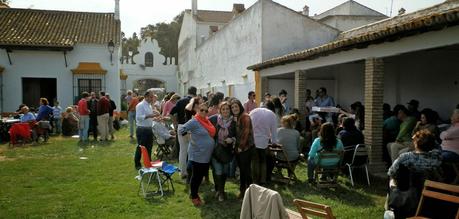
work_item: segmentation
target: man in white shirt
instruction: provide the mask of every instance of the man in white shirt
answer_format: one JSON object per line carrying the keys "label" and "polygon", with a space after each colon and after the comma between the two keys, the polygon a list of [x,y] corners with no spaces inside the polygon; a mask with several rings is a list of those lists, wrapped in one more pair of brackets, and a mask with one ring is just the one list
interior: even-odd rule
{"label": "man in white shirt", "polygon": [[[136,122],[137,126],[136,133],[137,141],[138,145],[145,146],[148,151],[149,157],[151,157],[153,138],[152,125],[153,127],[153,119],[160,117],[160,113],[152,108],[152,104],[155,97],[154,90],[150,89],[146,91],[144,96],[144,100],[138,104],[137,103],[136,110]],[[136,149],[134,161],[135,167],[137,170],[141,168],[141,162],[140,164],[141,156],[141,150],[137,145]]]}
{"label": "man in white shirt", "polygon": [[269,100],[265,103],[264,108],[257,108],[251,111],[250,116],[252,123],[255,146],[256,146],[256,151],[252,161],[252,172],[253,182],[257,184],[262,185],[266,183],[267,169],[267,155],[268,151],[267,149],[269,143],[276,144],[277,142],[277,132],[278,124],[277,117],[274,112],[275,108],[273,102]]}

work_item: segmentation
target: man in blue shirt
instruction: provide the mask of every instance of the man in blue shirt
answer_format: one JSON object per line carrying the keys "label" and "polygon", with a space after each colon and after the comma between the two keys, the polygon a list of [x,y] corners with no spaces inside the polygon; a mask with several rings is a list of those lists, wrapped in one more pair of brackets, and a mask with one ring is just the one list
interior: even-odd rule
{"label": "man in blue shirt", "polygon": [[33,113],[29,112],[29,108],[28,106],[24,106],[21,109],[22,114],[23,112],[23,116],[21,116],[21,122],[25,122],[34,121],[36,119]]}
{"label": "man in blue shirt", "polygon": [[333,98],[332,97],[327,95],[327,91],[326,88],[322,87],[319,90],[319,95],[315,100],[315,106],[320,107],[335,107],[335,103]]}

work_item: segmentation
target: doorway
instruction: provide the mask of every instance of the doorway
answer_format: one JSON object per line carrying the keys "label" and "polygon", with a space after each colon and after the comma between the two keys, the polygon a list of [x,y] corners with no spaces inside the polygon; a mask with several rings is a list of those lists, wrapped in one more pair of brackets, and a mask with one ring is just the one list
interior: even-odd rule
{"label": "doorway", "polygon": [[54,105],[54,102],[57,97],[56,78],[22,78],[22,85],[23,103],[32,108],[38,109],[39,105],[39,99],[43,97],[48,99],[50,107]]}

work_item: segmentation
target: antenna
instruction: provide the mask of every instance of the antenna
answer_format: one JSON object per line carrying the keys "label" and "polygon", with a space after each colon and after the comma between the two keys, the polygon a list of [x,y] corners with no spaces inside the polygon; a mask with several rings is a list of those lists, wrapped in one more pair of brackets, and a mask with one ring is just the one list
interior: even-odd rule
{"label": "antenna", "polygon": [[391,0],[390,13],[390,17],[392,17],[393,6],[394,0]]}

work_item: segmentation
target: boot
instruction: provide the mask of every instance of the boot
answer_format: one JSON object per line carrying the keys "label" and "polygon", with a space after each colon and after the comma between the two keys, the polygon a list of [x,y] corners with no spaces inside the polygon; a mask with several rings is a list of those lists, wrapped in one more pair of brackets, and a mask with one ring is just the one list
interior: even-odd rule
{"label": "boot", "polygon": [[226,200],[226,195],[224,190],[225,186],[226,179],[226,175],[222,175],[221,177],[220,175],[220,179],[218,189],[219,196],[218,197],[218,201],[222,202],[222,201]]}
{"label": "boot", "polygon": [[214,175],[215,192],[215,198],[219,198],[220,194],[220,187],[222,176],[220,175]]}

